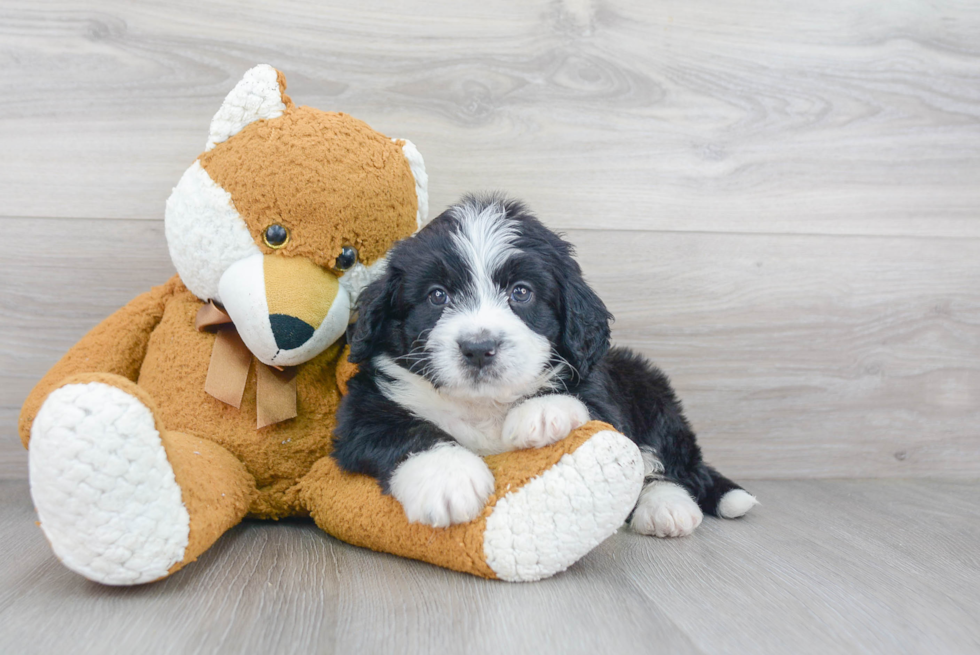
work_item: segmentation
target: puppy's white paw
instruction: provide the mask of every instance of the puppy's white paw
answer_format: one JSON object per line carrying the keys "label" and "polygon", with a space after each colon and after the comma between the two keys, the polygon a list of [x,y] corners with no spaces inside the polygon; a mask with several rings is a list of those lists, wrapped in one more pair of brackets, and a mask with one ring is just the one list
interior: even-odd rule
{"label": "puppy's white paw", "polygon": [[661,537],[677,537],[690,535],[703,521],[703,513],[687,491],[672,482],[660,481],[646,486],[642,491],[630,524],[633,530],[639,533]]}
{"label": "puppy's white paw", "polygon": [[429,450],[411,456],[398,466],[391,478],[389,486],[393,496],[402,504],[409,522],[441,527],[468,522],[479,516],[494,488],[494,478],[483,459],[463,447],[450,443],[443,443]]}
{"label": "puppy's white paw", "polygon": [[564,438],[573,430],[589,421],[589,411],[581,401],[571,396],[559,394],[531,398],[511,409],[504,421],[502,432],[503,443],[511,450],[530,448],[538,448],[552,444]]}
{"label": "puppy's white paw", "polygon": [[759,503],[755,497],[746,491],[741,489],[735,489],[726,493],[721,499],[718,506],[718,512],[721,517],[728,519],[738,518],[744,515],[753,507]]}

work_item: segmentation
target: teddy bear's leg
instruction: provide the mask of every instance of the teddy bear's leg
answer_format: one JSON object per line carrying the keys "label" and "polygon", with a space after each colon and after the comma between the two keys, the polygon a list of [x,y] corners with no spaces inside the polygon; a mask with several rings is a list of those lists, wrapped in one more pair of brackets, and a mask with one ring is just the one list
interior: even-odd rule
{"label": "teddy bear's leg", "polygon": [[559,442],[539,449],[515,451],[485,458],[495,477],[496,488],[481,516],[472,522],[441,529],[407,522],[404,510],[394,498],[383,494],[374,478],[343,472],[330,456],[319,461],[301,483],[300,498],[318,525],[330,534],[352,544],[419,560],[484,577],[515,581],[539,580],[564,570],[616,531],[632,510],[642,486],[644,471],[639,449],[630,440],[604,423],[590,422]]}
{"label": "teddy bear's leg", "polygon": [[94,581],[114,585],[133,585],[162,578],[192,561],[245,515],[255,491],[254,479],[231,453],[214,443],[179,432],[166,432],[156,422],[148,394],[121,375],[93,374],[73,377],[46,398],[32,425],[29,453],[30,485],[41,526],[56,555],[66,566]]}

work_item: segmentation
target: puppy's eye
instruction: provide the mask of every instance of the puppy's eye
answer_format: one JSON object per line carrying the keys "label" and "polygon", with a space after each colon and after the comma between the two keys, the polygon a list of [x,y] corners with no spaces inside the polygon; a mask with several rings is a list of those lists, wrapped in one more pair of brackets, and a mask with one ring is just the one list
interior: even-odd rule
{"label": "puppy's eye", "polygon": [[286,228],[278,223],[268,226],[263,235],[263,238],[266,245],[271,248],[276,249],[283,247],[287,242],[289,238],[289,234]]}
{"label": "puppy's eye", "polygon": [[428,294],[428,299],[431,304],[435,306],[443,306],[449,302],[449,295],[447,291],[441,288],[435,288]]}
{"label": "puppy's eye", "polygon": [[532,298],[532,292],[527,286],[518,284],[514,287],[509,298],[513,301],[519,303],[526,303]]}
{"label": "puppy's eye", "polygon": [[358,251],[353,246],[344,246],[341,253],[337,258],[335,264],[335,270],[345,271],[354,266],[358,259]]}

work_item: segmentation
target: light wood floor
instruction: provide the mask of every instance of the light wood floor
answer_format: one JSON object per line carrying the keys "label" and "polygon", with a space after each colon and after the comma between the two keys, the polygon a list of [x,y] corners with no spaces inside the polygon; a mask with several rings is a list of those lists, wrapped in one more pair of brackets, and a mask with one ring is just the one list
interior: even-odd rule
{"label": "light wood floor", "polygon": [[980,586],[980,484],[879,480],[875,481],[758,481],[751,486],[764,504],[742,521],[707,520],[692,537],[664,541],[620,531],[566,573],[540,583],[518,584],[492,582],[349,546],[327,537],[309,522],[245,523],[223,537],[201,560],[163,582],[137,588],[110,588],[91,583],[67,570],[55,559],[36,526],[25,482],[0,482],[0,622],[4,653],[418,653],[671,653],[825,654],[829,653],[948,654],[980,652],[976,589]]}
{"label": "light wood floor", "polygon": [[[741,0],[734,2],[651,0],[328,1],[292,0],[0,0],[0,538],[0,652],[339,652],[980,653],[980,516],[980,3],[963,0]],[[173,274],[161,226],[165,197],[203,147],[210,118],[244,70],[262,61],[284,70],[297,103],[348,112],[391,136],[413,139],[426,158],[434,212],[468,191],[497,188],[528,201],[546,223],[567,233],[589,278],[617,317],[614,338],[651,356],[671,375],[711,463],[740,480],[759,493],[764,504],[745,522],[708,521],[692,539],[660,542],[621,532],[563,576],[534,585],[494,584],[346,546],[301,523],[245,524],[224,537],[197,565],[160,584],[120,591],[90,584],[58,565],[33,522],[15,419],[31,386],[85,332],[129,299]]]}

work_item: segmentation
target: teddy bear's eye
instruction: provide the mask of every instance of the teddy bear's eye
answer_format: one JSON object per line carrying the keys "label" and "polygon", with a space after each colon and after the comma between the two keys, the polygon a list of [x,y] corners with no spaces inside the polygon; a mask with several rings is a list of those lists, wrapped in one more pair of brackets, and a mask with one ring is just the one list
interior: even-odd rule
{"label": "teddy bear's eye", "polygon": [[274,249],[278,249],[285,245],[289,238],[289,234],[286,228],[278,223],[268,226],[264,233],[264,241],[267,246]]}
{"label": "teddy bear's eye", "polygon": [[344,246],[341,253],[337,258],[335,264],[335,269],[337,270],[344,271],[350,269],[358,261],[358,251],[353,246]]}

